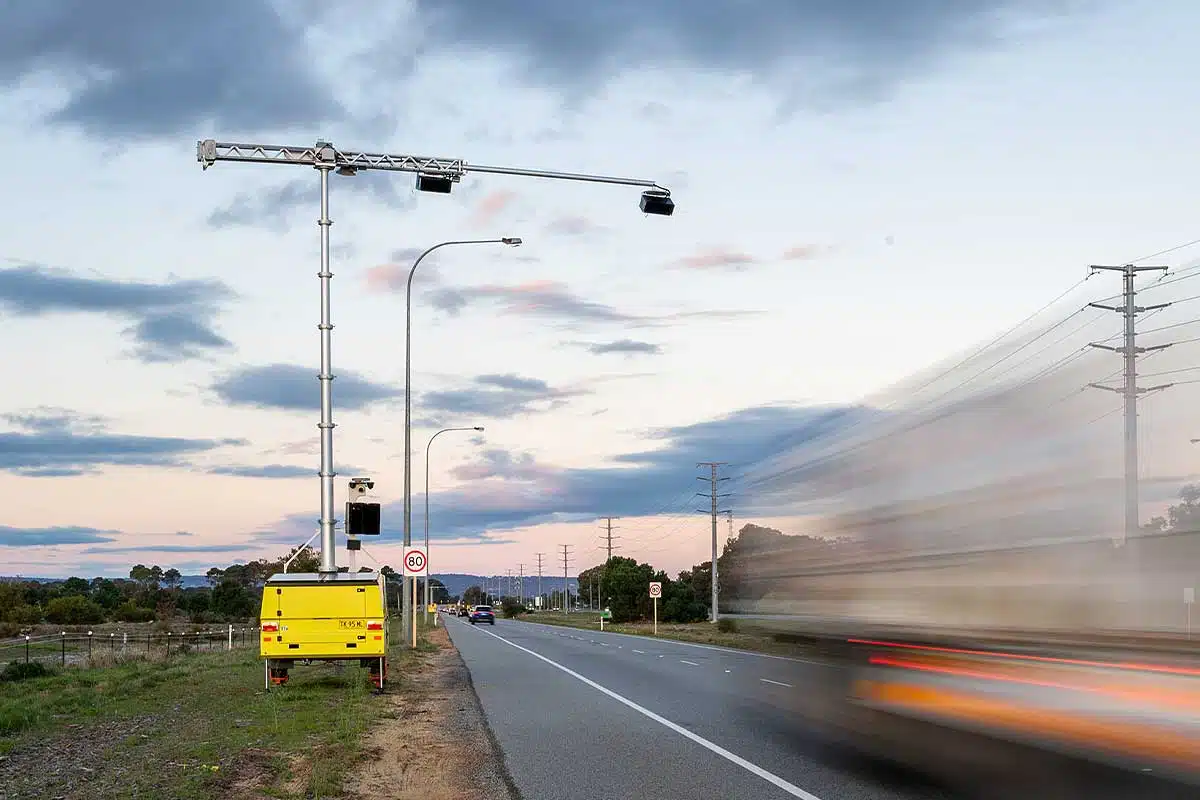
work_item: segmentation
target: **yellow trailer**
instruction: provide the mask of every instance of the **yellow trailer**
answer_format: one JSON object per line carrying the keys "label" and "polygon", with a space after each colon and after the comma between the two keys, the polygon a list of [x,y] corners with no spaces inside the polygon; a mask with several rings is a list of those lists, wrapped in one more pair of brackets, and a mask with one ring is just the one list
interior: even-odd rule
{"label": "yellow trailer", "polygon": [[289,669],[298,663],[305,664],[321,661],[355,661],[370,671],[373,684],[382,691],[386,679],[388,632],[385,579],[381,573],[282,573],[271,576],[264,585],[262,598],[260,655],[264,660],[266,688],[287,683]]}

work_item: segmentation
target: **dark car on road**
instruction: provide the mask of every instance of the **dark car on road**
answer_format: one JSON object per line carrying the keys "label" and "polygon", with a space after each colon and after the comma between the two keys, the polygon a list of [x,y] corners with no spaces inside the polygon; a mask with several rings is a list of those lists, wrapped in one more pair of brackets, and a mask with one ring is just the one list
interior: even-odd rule
{"label": "dark car on road", "polygon": [[471,624],[481,623],[486,622],[493,625],[495,624],[495,619],[492,607],[487,605],[479,605],[474,607],[470,613],[469,620]]}

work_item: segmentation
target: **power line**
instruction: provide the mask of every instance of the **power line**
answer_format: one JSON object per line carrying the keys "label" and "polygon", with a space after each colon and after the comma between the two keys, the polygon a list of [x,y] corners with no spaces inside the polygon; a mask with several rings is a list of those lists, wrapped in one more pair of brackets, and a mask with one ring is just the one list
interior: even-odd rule
{"label": "power line", "polygon": [[711,529],[712,533],[711,550],[711,610],[710,621],[715,623],[718,619],[718,514],[723,512],[718,511],[718,498],[729,494],[718,494],[718,486],[721,481],[729,480],[729,477],[718,477],[719,467],[724,466],[728,462],[698,462],[697,467],[707,466],[710,470],[709,478],[697,477],[698,480],[709,480],[711,487],[711,493],[697,493],[697,495],[710,498],[711,504]]}
{"label": "power line", "polygon": [[621,538],[613,536],[613,524],[614,519],[619,519],[611,516],[602,518],[606,521],[606,534],[603,538],[606,540],[605,548],[607,552],[606,563],[612,559],[614,547],[613,542],[615,538]]}
{"label": "power line", "polygon": [[536,555],[538,563],[537,562],[538,592],[539,601],[542,597],[542,587],[543,565],[543,561],[544,553],[537,553]]}
{"label": "power line", "polygon": [[1091,275],[1100,270],[1122,272],[1124,287],[1124,303],[1118,307],[1099,303],[1090,303],[1092,307],[1118,312],[1123,315],[1124,327],[1123,343],[1120,347],[1096,343],[1091,346],[1122,354],[1124,359],[1124,378],[1122,387],[1113,387],[1097,382],[1088,386],[1118,393],[1123,396],[1124,423],[1125,523],[1123,534],[1118,544],[1122,545],[1137,534],[1140,524],[1139,514],[1138,399],[1143,394],[1168,388],[1171,384],[1139,388],[1137,381],[1137,359],[1140,354],[1167,348],[1170,344],[1141,347],[1137,345],[1136,321],[1138,314],[1158,308],[1165,308],[1169,303],[1152,306],[1138,306],[1136,302],[1137,291],[1135,281],[1139,272],[1154,270],[1169,270],[1167,266],[1138,266],[1131,263],[1118,266],[1094,265],[1090,267]]}
{"label": "power line", "polygon": [[566,544],[560,545],[562,551],[563,571],[563,605],[565,613],[570,613],[568,575],[570,555],[569,549],[572,545]]}

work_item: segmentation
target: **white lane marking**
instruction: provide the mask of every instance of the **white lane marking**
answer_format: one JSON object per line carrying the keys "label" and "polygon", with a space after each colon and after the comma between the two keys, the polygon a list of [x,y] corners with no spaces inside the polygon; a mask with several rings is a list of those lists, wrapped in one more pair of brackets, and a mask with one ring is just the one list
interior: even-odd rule
{"label": "white lane marking", "polygon": [[[729,674],[732,671],[729,669],[725,669],[725,673]],[[719,567],[719,564],[718,565]]]}
{"label": "white lane marking", "polygon": [[791,684],[786,683],[764,678],[760,678],[759,680],[766,683],[789,688],[793,688]]}
{"label": "white lane marking", "polygon": [[698,663],[686,660],[680,659],[680,662],[683,663],[695,666],[699,666],[699,664]]}
{"label": "white lane marking", "polygon": [[632,652],[640,654],[644,654],[644,651],[639,650],[635,649],[632,649]]}
{"label": "white lane marking", "polygon": [[[604,646],[607,647],[609,646],[607,643],[599,642],[600,646]],[[718,565],[719,567],[719,564]]]}
{"label": "white lane marking", "polygon": [[805,800],[820,800],[822,799],[800,788],[780,777],[642,706],[588,678],[532,650],[528,649],[490,631],[479,628],[481,632],[542,661],[587,685],[635,711],[750,772],[795,797]]}
{"label": "white lane marking", "polygon": [[[819,665],[823,663],[817,660],[769,654],[748,650],[690,642],[667,638],[659,638],[654,641],[663,644],[670,644],[716,651],[739,655],[761,658]],[[601,635],[616,636],[644,639],[651,637],[607,631],[602,632],[593,632]],[[556,627],[546,623],[541,623],[519,620],[520,624],[535,625],[545,628]]]}

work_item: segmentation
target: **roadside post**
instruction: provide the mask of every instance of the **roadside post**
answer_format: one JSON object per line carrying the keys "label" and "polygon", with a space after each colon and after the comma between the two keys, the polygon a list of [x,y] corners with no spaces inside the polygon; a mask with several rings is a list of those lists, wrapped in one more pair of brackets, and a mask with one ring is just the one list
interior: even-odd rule
{"label": "roadside post", "polygon": [[[426,550],[423,546],[409,546],[404,550],[403,566],[405,576],[410,578],[427,577],[428,573],[428,562]],[[416,580],[411,580],[411,600],[409,604],[411,615],[410,623],[412,634],[411,645],[414,649],[417,645],[416,611],[417,585]]]}
{"label": "roadside post", "polygon": [[600,630],[603,631],[604,629],[604,623],[606,619],[610,621],[612,616],[610,608],[606,607],[601,611],[600,620]]}
{"label": "roadside post", "polygon": [[649,595],[652,599],[653,603],[653,621],[654,619],[653,635],[657,636],[657,628],[658,620],[657,609],[658,601],[662,594],[662,586],[661,582],[650,582],[649,587]]}

